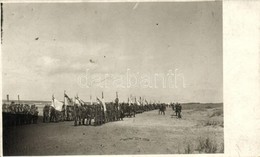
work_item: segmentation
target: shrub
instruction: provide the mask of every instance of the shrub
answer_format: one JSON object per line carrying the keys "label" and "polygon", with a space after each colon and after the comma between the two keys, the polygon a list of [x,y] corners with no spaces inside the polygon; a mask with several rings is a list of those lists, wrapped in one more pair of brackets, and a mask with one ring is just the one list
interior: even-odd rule
{"label": "shrub", "polygon": [[192,150],[190,144],[188,144],[185,149],[185,154],[191,154],[192,152]]}
{"label": "shrub", "polygon": [[213,121],[207,120],[209,121],[205,121],[207,122],[203,125],[206,126],[215,126],[219,124],[219,122],[217,121]]}
{"label": "shrub", "polygon": [[224,153],[224,143],[221,143],[220,150],[219,152],[222,153]]}
{"label": "shrub", "polygon": [[216,109],[218,110],[214,110],[212,114],[211,113],[210,117],[219,116],[223,116],[223,110],[221,109]]}
{"label": "shrub", "polygon": [[197,150],[201,153],[216,153],[217,149],[217,145],[215,141],[214,141],[208,137],[206,139],[200,138],[199,139],[199,143],[197,147]]}

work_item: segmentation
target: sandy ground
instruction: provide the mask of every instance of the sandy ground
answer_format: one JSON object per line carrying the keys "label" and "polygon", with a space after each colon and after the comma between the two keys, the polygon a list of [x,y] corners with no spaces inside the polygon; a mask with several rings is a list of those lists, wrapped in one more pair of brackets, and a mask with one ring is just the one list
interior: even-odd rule
{"label": "sandy ground", "polygon": [[172,116],[173,112],[171,108],[167,108],[166,115],[158,115],[158,111],[152,111],[139,114],[134,118],[124,118],[124,121],[111,122],[101,126],[80,126],[74,127],[72,122],[48,123],[43,123],[14,127],[5,129],[3,134],[4,136],[4,155],[95,155],[128,154],[168,154],[185,153],[185,150],[189,144],[192,153],[198,153],[197,147],[199,139],[209,137],[217,144],[217,152],[221,152],[221,145],[222,147],[224,142],[223,135],[223,115],[210,117],[216,110],[222,110],[222,108],[219,109],[213,108],[201,110],[183,110],[183,119],[176,119],[176,117]]}

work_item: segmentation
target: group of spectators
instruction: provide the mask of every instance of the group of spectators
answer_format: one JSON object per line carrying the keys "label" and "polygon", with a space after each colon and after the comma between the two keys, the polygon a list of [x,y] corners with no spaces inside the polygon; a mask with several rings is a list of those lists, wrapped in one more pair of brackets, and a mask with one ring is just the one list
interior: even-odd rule
{"label": "group of spectators", "polygon": [[38,112],[39,114],[38,108],[33,103],[33,105],[11,102],[10,104],[6,103],[3,103],[2,107],[3,119],[3,126],[13,126],[29,124],[36,124],[38,119]]}

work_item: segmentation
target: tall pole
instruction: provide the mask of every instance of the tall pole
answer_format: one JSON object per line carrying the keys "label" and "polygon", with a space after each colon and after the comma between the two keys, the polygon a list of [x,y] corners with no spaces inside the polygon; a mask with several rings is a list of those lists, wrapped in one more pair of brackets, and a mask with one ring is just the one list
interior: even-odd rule
{"label": "tall pole", "polygon": [[104,95],[102,90],[102,99],[104,99]]}
{"label": "tall pole", "polygon": [[90,100],[91,106],[93,104],[92,101],[92,95],[90,95]]}
{"label": "tall pole", "polygon": [[20,98],[18,94],[18,104],[20,104]]}
{"label": "tall pole", "polygon": [[65,104],[65,98],[66,90],[64,90],[64,106]]}
{"label": "tall pole", "polygon": [[54,93],[52,96],[52,99],[53,103],[55,98],[54,97]]}
{"label": "tall pole", "polygon": [[9,102],[9,95],[7,93],[7,102]]}

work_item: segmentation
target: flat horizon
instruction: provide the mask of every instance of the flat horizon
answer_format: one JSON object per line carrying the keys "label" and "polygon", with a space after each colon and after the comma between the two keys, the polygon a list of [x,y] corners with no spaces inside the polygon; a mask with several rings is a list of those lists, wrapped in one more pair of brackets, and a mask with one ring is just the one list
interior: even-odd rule
{"label": "flat horizon", "polygon": [[[222,103],[223,105],[223,102],[180,102],[178,103],[189,104],[194,104],[192,103],[197,104],[199,103],[200,104],[218,104]],[[24,102],[28,101],[32,101],[33,103],[33,101],[40,102],[51,102],[51,100],[47,101],[49,100],[21,100],[19,101],[24,101]],[[19,100],[9,100],[9,102],[13,102],[12,101],[16,102]],[[2,102],[7,102],[7,100],[6,99],[2,99]],[[86,101],[82,100],[85,102],[89,102],[91,101]],[[110,101],[105,101],[108,102],[112,102]],[[167,102],[163,102],[161,103],[165,103]],[[62,102],[64,101],[59,101]],[[175,103],[177,102],[172,102]],[[94,100],[93,102],[95,102]],[[124,102],[123,100],[122,102]]]}

